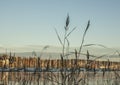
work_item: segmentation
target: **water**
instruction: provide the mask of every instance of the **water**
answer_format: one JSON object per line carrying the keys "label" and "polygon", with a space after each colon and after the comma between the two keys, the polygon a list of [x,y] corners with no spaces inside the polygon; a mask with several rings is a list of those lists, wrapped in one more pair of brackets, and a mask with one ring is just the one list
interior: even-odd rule
{"label": "water", "polygon": [[[35,72],[37,73],[31,72],[0,72],[0,85],[63,85],[61,84],[62,82],[62,78],[63,78],[60,72]],[[85,72],[83,71],[78,74],[73,72],[71,75],[70,72],[63,73],[65,74],[63,75],[67,75],[66,80],[66,85],[75,85],[75,83],[79,85],[120,85],[120,75],[119,77],[120,71],[117,71],[105,72],[104,76],[102,72],[99,72],[95,74],[94,72]],[[79,79],[81,81],[78,83]]]}

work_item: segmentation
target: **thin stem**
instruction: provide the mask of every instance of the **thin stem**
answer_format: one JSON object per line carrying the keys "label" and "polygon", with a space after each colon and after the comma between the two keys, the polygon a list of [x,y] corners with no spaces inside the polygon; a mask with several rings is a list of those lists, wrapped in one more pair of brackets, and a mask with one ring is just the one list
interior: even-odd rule
{"label": "thin stem", "polygon": [[63,43],[63,49],[62,52],[64,58],[65,56],[65,50],[66,38],[67,31],[65,30],[64,38]]}

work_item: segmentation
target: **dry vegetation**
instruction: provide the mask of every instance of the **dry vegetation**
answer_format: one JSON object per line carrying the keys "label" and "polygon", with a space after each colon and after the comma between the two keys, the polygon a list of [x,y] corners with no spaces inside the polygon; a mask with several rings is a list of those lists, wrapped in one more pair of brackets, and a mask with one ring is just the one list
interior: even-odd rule
{"label": "dry vegetation", "polygon": [[[83,55],[82,54],[81,52],[84,45],[84,43],[85,37],[90,25],[90,21],[88,21],[88,23],[83,34],[82,41],[78,50],[75,49],[73,53],[74,53],[75,58],[73,59],[69,59],[70,54],[69,49],[70,48],[69,35],[77,28],[74,28],[70,31],[69,25],[70,21],[69,14],[66,19],[66,22],[64,28],[64,37],[62,40],[56,29],[55,30],[56,33],[60,43],[62,47],[62,51],[60,54],[60,59],[55,60],[50,59],[48,60],[44,60],[39,57],[33,57],[25,58],[12,56],[4,55],[0,57],[0,66],[2,69],[13,68],[17,68],[17,71],[20,71],[21,69],[21,72],[13,72],[12,70],[8,70],[10,71],[8,72],[1,71],[0,76],[0,80],[3,85],[26,85],[119,85],[120,79],[119,71],[120,69],[120,62],[111,62],[108,58],[108,61],[97,61],[97,58],[102,58],[102,56],[96,56],[94,60],[90,60],[91,56],[88,50],[86,52],[86,60],[79,59],[81,58],[79,57]],[[27,72],[27,68],[34,68],[34,71],[32,72]],[[54,72],[54,70],[56,71],[58,72]],[[59,71],[56,70],[60,69],[59,70]],[[93,45],[95,44],[90,44]]]}
{"label": "dry vegetation", "polygon": [[[24,68],[22,67],[27,68],[39,68],[43,69],[48,67],[49,64],[49,68],[55,68],[59,69],[63,67],[63,68],[67,68],[70,69],[75,67],[75,65],[76,59],[62,59],[64,60],[58,59],[41,59],[38,57],[30,57],[26,58],[24,57],[20,57],[10,56],[12,57],[5,55],[1,56],[0,57],[0,67],[3,68],[8,68],[6,67],[13,68]],[[86,67],[87,63],[89,65],[89,69],[103,69],[116,70],[120,70],[120,62],[115,62],[114,60],[114,62],[107,60],[109,61],[99,61],[91,60],[77,59],[77,63],[76,63],[78,68],[82,68]]]}

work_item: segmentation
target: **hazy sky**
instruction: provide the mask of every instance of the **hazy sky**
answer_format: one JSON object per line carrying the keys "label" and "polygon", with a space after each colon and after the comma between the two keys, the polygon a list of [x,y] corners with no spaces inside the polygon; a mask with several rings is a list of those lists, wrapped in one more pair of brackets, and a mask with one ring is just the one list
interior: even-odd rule
{"label": "hazy sky", "polygon": [[87,24],[87,21],[90,20],[91,22],[90,28],[85,38],[85,44],[92,43],[102,44],[109,47],[120,47],[120,0],[0,0],[0,47],[21,47],[28,45],[48,45],[59,46],[60,44],[57,38],[54,28],[56,28],[60,34],[61,38],[63,37],[65,21],[67,14],[68,13],[69,13],[70,19],[70,30],[75,27],[77,27],[77,28],[72,34],[69,38],[71,46],[80,46],[82,34]]}

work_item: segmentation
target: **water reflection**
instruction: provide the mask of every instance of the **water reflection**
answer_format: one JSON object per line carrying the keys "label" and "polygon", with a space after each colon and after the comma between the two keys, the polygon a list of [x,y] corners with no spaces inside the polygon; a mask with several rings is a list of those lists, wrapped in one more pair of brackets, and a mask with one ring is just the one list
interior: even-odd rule
{"label": "water reflection", "polygon": [[[54,73],[50,72],[1,72],[0,75],[0,85],[63,85],[61,84],[62,80],[61,77],[61,73],[59,72]],[[93,72],[89,72],[87,73],[87,77],[83,77],[86,75],[86,71],[85,74],[83,71],[80,76],[79,74],[80,79],[81,78],[83,78],[78,85],[87,85],[85,84],[90,85],[119,85],[120,80],[119,76],[117,76],[119,77],[115,76],[114,72],[106,72],[104,77],[103,75],[102,77],[102,74],[104,73],[100,72],[95,75],[94,74]],[[67,78],[68,82],[66,82],[66,85],[68,85],[70,81]],[[75,81],[74,84],[72,81],[71,85],[75,85]],[[118,72],[116,73],[120,74],[120,72]]]}

